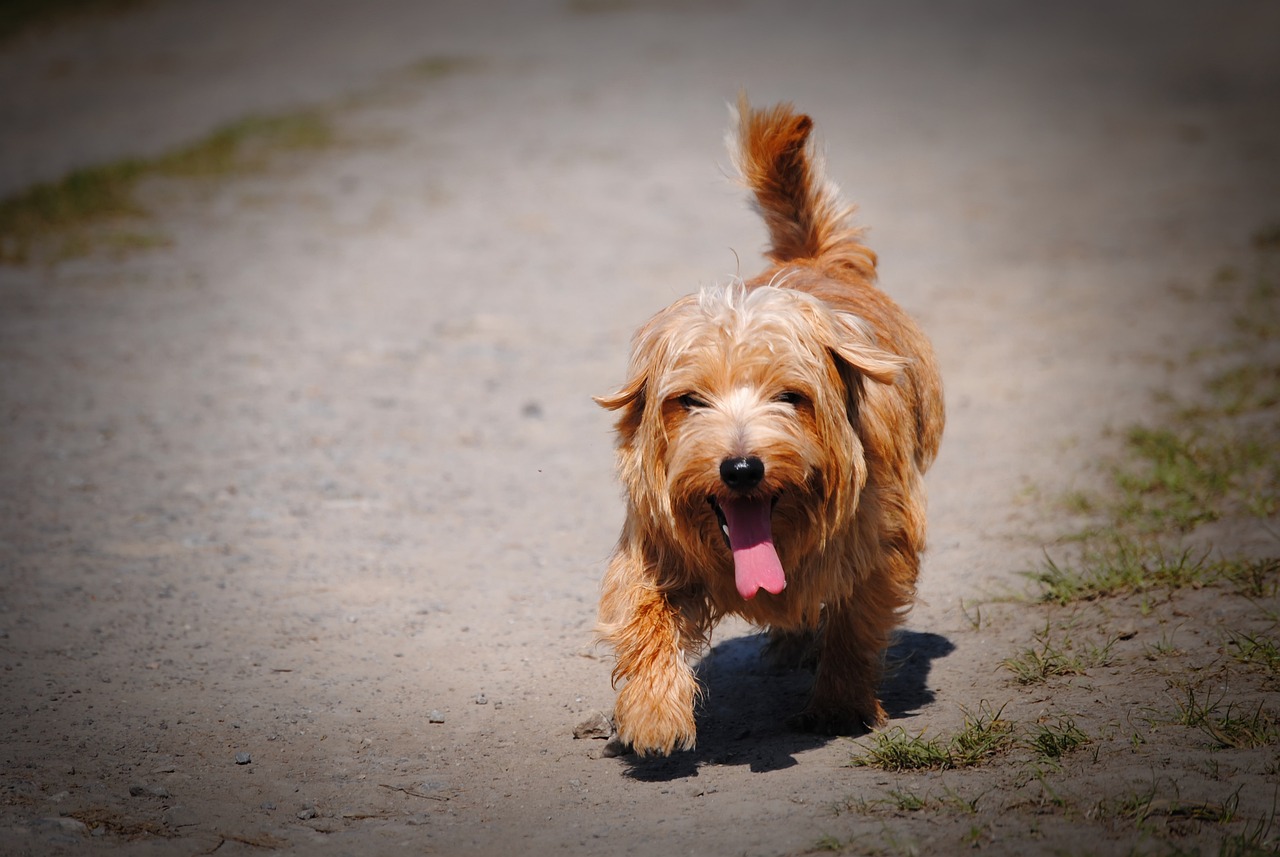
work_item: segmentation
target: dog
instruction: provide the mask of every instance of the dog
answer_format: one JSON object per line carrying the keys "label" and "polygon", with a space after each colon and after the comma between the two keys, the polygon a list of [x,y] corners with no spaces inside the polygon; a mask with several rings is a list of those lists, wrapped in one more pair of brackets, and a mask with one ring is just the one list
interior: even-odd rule
{"label": "dog", "polygon": [[660,311],[635,333],[626,383],[597,403],[617,413],[617,465],[626,500],[626,521],[602,582],[597,637],[613,649],[616,738],[640,755],[665,755],[696,746],[695,706],[701,692],[690,661],[706,649],[714,623],[732,613],[768,630],[770,653],[793,666],[817,655],[813,689],[792,727],[828,734],[852,734],[887,722],[877,691],[891,634],[913,602],[925,536],[924,473],[936,456],[945,422],[941,383],[932,346],[918,325],[875,284],[877,260],[834,184],[827,182],[810,136],[814,122],[785,103],[758,111],[743,94],[728,139],[734,165],[769,230],[768,267],[760,275],[683,297]]}

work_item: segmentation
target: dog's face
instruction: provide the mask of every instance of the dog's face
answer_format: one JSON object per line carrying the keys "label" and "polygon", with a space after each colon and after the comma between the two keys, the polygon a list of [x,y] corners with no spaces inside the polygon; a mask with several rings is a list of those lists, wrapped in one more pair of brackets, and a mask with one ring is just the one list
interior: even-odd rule
{"label": "dog's face", "polygon": [[765,286],[749,290],[737,285],[683,298],[659,313],[636,334],[628,381],[618,393],[597,400],[604,407],[623,411],[618,421],[620,472],[634,510],[632,525],[643,527],[652,540],[682,555],[684,569],[711,577],[712,589],[726,590],[730,563],[738,596],[751,600],[760,588],[775,595],[784,591],[787,567],[806,552],[817,550],[852,517],[867,473],[858,428],[858,404],[866,382],[892,383],[904,362],[876,347],[860,319],[834,311],[805,293]]}

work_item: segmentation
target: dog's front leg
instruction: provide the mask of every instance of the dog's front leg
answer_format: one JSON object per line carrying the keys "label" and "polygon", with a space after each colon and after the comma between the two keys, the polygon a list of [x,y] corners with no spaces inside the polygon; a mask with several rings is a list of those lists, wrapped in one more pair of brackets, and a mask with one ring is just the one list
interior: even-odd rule
{"label": "dog's front leg", "polygon": [[625,682],[616,699],[615,716],[619,738],[641,754],[667,755],[677,749],[691,749],[695,745],[696,733],[694,707],[699,688],[687,658],[699,645],[695,620],[668,593],[634,580],[623,583],[611,574],[617,585],[611,592],[608,580],[603,604],[621,607],[614,621],[603,624],[602,636],[614,649],[617,660],[613,673],[614,683]]}

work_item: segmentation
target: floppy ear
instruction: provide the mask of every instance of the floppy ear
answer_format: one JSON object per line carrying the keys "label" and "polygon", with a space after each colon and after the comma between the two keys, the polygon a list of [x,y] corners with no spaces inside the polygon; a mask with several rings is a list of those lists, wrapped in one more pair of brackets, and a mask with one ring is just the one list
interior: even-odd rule
{"label": "floppy ear", "polygon": [[646,379],[643,375],[637,374],[626,383],[621,389],[610,395],[593,397],[593,401],[605,409],[612,411],[628,406],[637,401],[642,409],[645,392]]}
{"label": "floppy ear", "polygon": [[647,372],[635,371],[622,388],[612,395],[592,397],[596,403],[610,411],[622,410],[615,427],[618,434],[619,443],[624,445],[632,443],[639,430],[645,406],[647,381]]}
{"label": "floppy ear", "polygon": [[864,377],[885,385],[895,384],[910,361],[876,346],[865,322],[854,314],[836,311],[833,315],[836,326],[834,351],[840,358]]}

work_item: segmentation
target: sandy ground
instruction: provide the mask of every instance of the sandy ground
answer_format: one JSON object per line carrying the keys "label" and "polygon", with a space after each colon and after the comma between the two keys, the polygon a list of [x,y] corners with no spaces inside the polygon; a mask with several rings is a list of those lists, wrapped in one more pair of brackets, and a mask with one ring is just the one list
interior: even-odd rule
{"label": "sandy ground", "polygon": [[[1280,8],[1271,2],[1106,4],[761,3],[497,3],[173,1],[41,28],[0,47],[0,193],[58,177],[78,166],[168,151],[242,115],[321,107],[340,129],[340,144],[321,153],[282,152],[272,170],[208,183],[154,182],[144,190],[169,247],[0,270],[0,852],[17,854],[468,853],[791,854],[838,841],[857,851],[1126,853],[1139,833],[1066,813],[1014,812],[1017,783],[979,769],[949,782],[994,811],[982,842],[965,843],[957,820],[852,816],[837,810],[895,787],[890,774],[848,766],[854,743],[787,732],[782,720],[803,702],[804,676],[767,676],[747,628],[723,627],[701,672],[710,689],[697,750],[657,766],[599,755],[603,741],[573,737],[577,724],[612,707],[608,657],[590,642],[597,582],[621,521],[608,417],[589,400],[621,381],[630,330],[671,298],[756,268],[764,231],[724,175],[725,106],[744,85],[757,103],[789,98],[816,118],[833,176],[860,206],[889,291],[922,321],[940,352],[951,422],[931,476],[931,548],[898,655],[910,661],[884,689],[893,724],[913,731],[952,728],[964,710],[1018,696],[998,664],[1027,641],[1031,621],[1011,607],[1002,621],[975,626],[963,605],[1009,588],[1067,525],[1044,499],[1096,481],[1114,429],[1157,413],[1153,390],[1180,384],[1179,359],[1230,334],[1208,287],[1216,270],[1244,259],[1251,234],[1280,218]],[[1074,705],[1125,690],[1126,672],[1096,676]],[[1249,792],[1265,805],[1277,778],[1260,770]]]}

